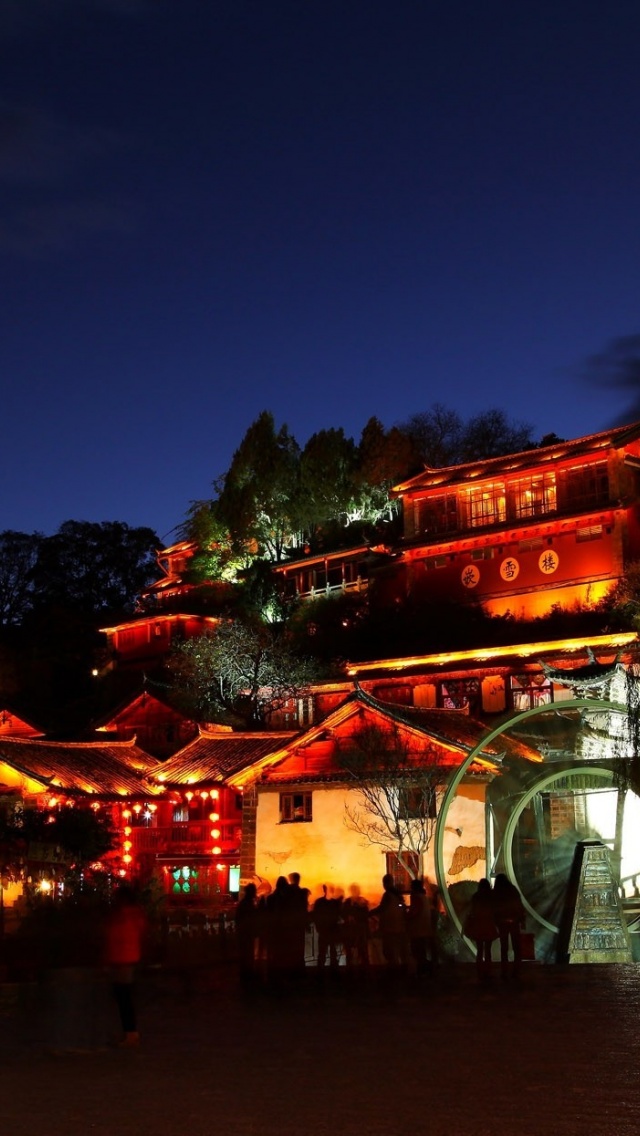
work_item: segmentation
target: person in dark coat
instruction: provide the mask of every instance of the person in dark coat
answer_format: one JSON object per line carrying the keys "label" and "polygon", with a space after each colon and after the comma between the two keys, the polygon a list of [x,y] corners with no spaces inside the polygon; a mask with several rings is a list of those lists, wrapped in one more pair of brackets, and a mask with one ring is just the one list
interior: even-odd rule
{"label": "person in dark coat", "polygon": [[347,967],[351,968],[357,966],[366,969],[369,964],[368,946],[369,932],[369,903],[361,894],[358,884],[352,884],[349,889],[349,894],[342,904],[342,933]]}
{"label": "person in dark coat", "polygon": [[335,970],[338,966],[338,928],[341,916],[341,900],[330,893],[327,885],[322,885],[322,895],[315,902],[313,908],[313,919],[318,936],[317,957],[317,964],[318,970],[324,968],[328,954],[330,967]]}
{"label": "person in dark coat", "polygon": [[410,901],[407,916],[407,927],[411,954],[417,975],[422,976],[428,973],[430,967],[428,955],[433,932],[432,912],[430,898],[421,879],[413,879],[410,885]]}
{"label": "person in dark coat", "polygon": [[494,915],[494,898],[492,889],[488,879],[484,878],[479,881],[477,890],[472,898],[470,909],[464,922],[463,928],[464,934],[474,941],[476,949],[476,962],[478,978],[483,981],[490,976],[492,959],[491,954],[493,941],[499,936]]}
{"label": "person in dark coat", "polygon": [[299,873],[293,872],[288,875],[288,881],[290,888],[289,898],[291,906],[291,913],[292,925],[291,929],[293,958],[292,963],[294,972],[299,976],[304,976],[305,970],[305,959],[306,935],[309,923],[309,901],[310,893],[308,888],[301,887]]}
{"label": "person in dark coat", "polygon": [[383,892],[379,905],[370,913],[377,916],[381,939],[383,957],[389,969],[397,972],[406,969],[407,954],[406,908],[402,894],[395,885],[392,874],[387,874],[382,878]]}
{"label": "person in dark coat", "polygon": [[495,919],[500,940],[501,964],[501,972],[503,979],[509,976],[509,946],[511,945],[513,956],[513,973],[516,977],[520,968],[522,955],[521,944],[521,932],[525,922],[526,914],[519,891],[509,880],[505,874],[501,873],[496,876],[493,891],[493,895]]}
{"label": "person in dark coat", "polygon": [[236,942],[238,957],[240,982],[246,988],[250,988],[255,985],[257,978],[257,949],[259,929],[259,918],[257,898],[257,888],[255,883],[248,883],[245,888],[243,897],[236,906],[235,916]]}
{"label": "person in dark coat", "polygon": [[277,987],[281,987],[284,980],[290,978],[295,966],[297,940],[294,909],[291,897],[291,888],[285,876],[279,876],[273,891],[267,898],[266,905],[268,953],[268,980]]}

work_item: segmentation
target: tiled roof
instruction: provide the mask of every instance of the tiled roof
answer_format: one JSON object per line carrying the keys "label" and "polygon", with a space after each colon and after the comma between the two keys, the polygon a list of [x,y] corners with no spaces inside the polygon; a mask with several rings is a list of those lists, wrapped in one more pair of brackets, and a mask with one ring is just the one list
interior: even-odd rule
{"label": "tiled roof", "polygon": [[0,710],[0,737],[19,738],[39,738],[44,736],[44,731],[39,730],[26,720],[19,717],[5,707]]}
{"label": "tiled roof", "polygon": [[437,469],[429,467],[419,474],[395,486],[391,495],[431,488],[467,480],[475,481],[480,477],[489,477],[554,461],[605,450],[611,447],[618,447],[637,437],[640,432],[640,422],[569,441],[559,442],[545,447],[535,448],[517,453],[474,461]]}
{"label": "tiled roof", "polygon": [[[326,748],[321,743],[327,739],[331,742],[351,708],[368,708],[390,721],[409,726],[423,736],[425,746],[432,742],[443,747],[440,758],[444,768],[455,767],[489,733],[486,725],[458,711],[423,709],[394,705],[380,701],[359,688],[353,693],[321,723],[297,739],[282,759],[263,772],[263,782],[333,781],[346,779],[339,760],[339,741]],[[484,748],[470,768],[471,773],[481,772],[503,757],[519,760],[541,761],[539,753],[521,740],[501,735]],[[417,740],[414,751],[408,753],[409,761],[420,761],[421,743]],[[346,745],[355,734],[345,736]],[[321,744],[314,752],[314,742]],[[455,750],[461,755],[457,760]]]}
{"label": "tiled roof", "polygon": [[153,779],[165,785],[216,782],[223,781],[228,777],[244,769],[263,758],[284,748],[294,735],[290,732],[260,733],[238,733],[206,730],[201,728],[200,735],[164,763],[159,763],[151,774]]}
{"label": "tiled roof", "polygon": [[1,739],[0,744],[0,762],[5,762],[18,771],[44,783],[68,792],[76,791],[107,796],[143,796],[158,792],[158,786],[149,782],[144,774],[157,763],[132,742],[90,743],[73,743],[12,739]]}

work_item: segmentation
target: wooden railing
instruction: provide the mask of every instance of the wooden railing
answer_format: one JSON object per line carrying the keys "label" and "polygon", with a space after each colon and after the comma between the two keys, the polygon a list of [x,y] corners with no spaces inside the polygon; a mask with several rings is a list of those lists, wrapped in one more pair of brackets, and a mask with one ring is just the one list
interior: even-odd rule
{"label": "wooden railing", "polygon": [[[224,821],[212,822],[191,821],[187,822],[175,822],[170,825],[145,828],[134,828],[131,835],[134,853],[156,853],[183,850],[209,850],[216,845],[224,846],[232,842],[238,843],[236,832],[239,826],[238,822]],[[212,838],[211,829],[219,829],[220,838]]]}

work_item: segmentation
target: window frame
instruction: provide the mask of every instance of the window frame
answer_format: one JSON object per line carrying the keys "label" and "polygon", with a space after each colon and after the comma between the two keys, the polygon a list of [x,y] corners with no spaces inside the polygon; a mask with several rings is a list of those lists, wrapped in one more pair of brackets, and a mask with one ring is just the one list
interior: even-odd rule
{"label": "window frame", "polygon": [[288,791],[279,793],[279,824],[302,823],[311,823],[313,819],[313,791]]}

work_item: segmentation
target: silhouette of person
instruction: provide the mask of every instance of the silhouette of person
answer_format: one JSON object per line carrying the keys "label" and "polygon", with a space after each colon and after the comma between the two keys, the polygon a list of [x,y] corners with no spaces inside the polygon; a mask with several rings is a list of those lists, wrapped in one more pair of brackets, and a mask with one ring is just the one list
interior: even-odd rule
{"label": "silhouette of person", "polygon": [[357,884],[352,884],[349,889],[349,894],[342,904],[342,915],[343,925],[342,930],[347,966],[352,967],[356,965],[367,968],[369,964],[368,944],[369,930],[369,903],[360,893],[360,889]]}
{"label": "silhouette of person", "polygon": [[479,881],[477,889],[471,900],[470,909],[464,922],[463,929],[465,934],[474,941],[476,949],[476,963],[478,978],[484,980],[490,976],[492,957],[492,943],[499,936],[494,915],[494,898],[492,889],[488,879],[484,878]]}
{"label": "silhouette of person", "polygon": [[291,906],[292,965],[294,971],[299,975],[304,975],[305,969],[305,957],[306,935],[309,923],[309,889],[300,886],[300,874],[296,872],[291,872],[288,877],[290,889],[289,898]]}
{"label": "silhouette of person", "polygon": [[112,990],[118,1009],[124,1036],[120,1046],[131,1047],[138,1045],[140,1039],[137,1027],[137,1019],[134,1001],[134,981],[135,969],[141,958],[143,937],[146,926],[146,919],[135,891],[130,885],[124,884],[115,891],[111,912],[106,923],[105,950],[105,960],[111,970]]}
{"label": "silhouette of person", "polygon": [[323,895],[315,901],[313,908],[313,920],[318,934],[317,967],[321,970],[325,965],[327,955],[329,956],[330,968],[335,969],[338,965],[338,928],[341,916],[341,902],[325,884],[322,888]]}
{"label": "silhouette of person", "polygon": [[382,880],[383,892],[379,905],[370,913],[378,917],[383,956],[388,967],[396,972],[406,967],[407,952],[406,908],[402,894],[395,885],[392,874],[385,874]]}
{"label": "silhouette of person", "polygon": [[276,881],[274,891],[266,898],[268,959],[268,975],[271,982],[279,986],[285,978],[290,977],[294,964],[296,941],[292,904],[290,895],[291,889],[286,877],[280,876]]}
{"label": "silhouette of person", "polygon": [[503,872],[496,876],[493,891],[495,920],[500,940],[501,972],[503,979],[509,976],[509,945],[513,952],[513,973],[516,977],[520,968],[522,955],[521,942],[521,933],[527,915],[519,891]]}
{"label": "silhouette of person", "polygon": [[417,975],[421,976],[429,972],[428,950],[432,937],[433,932],[431,902],[422,881],[418,879],[413,879],[410,885],[410,902],[407,917],[407,926],[411,955],[415,965]]}
{"label": "silhouette of person", "polygon": [[236,906],[235,915],[236,941],[238,956],[240,982],[246,988],[251,988],[255,983],[257,976],[257,948],[259,928],[259,918],[257,898],[257,888],[255,883],[248,883],[245,888],[243,897]]}

